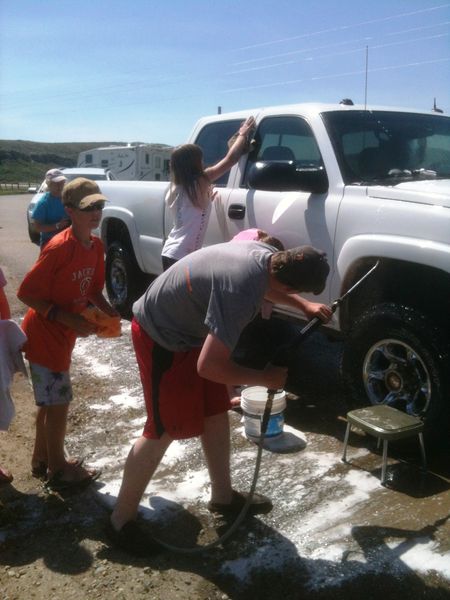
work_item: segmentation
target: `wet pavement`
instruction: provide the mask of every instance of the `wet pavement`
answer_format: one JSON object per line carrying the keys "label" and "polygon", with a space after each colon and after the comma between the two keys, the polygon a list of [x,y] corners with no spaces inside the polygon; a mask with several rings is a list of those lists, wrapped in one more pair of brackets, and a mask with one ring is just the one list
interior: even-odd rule
{"label": "wet pavement", "polygon": [[[3,533],[11,543],[3,558],[10,565],[28,565],[20,579],[10,578],[11,598],[57,596],[54,586],[40,596],[36,585],[67,583],[67,578],[57,578],[63,568],[52,566],[64,558],[75,597],[102,597],[94,587],[92,593],[76,587],[75,573],[88,578],[91,554],[95,552],[94,568],[109,571],[109,597],[120,598],[116,583],[131,582],[132,576],[161,577],[162,597],[206,599],[329,600],[388,600],[405,596],[433,600],[450,598],[450,453],[429,453],[429,472],[420,471],[420,455],[416,439],[390,445],[387,488],[379,485],[381,459],[372,438],[353,432],[347,453],[351,464],[341,463],[346,409],[338,374],[341,346],[317,334],[283,357],[290,364],[289,397],[285,412],[285,435],[303,441],[294,452],[282,452],[279,447],[263,451],[256,491],[268,494],[275,504],[271,514],[247,520],[224,546],[197,556],[168,553],[148,567],[138,563],[132,567],[127,557],[105,552],[102,536],[90,538],[107,508],[114,504],[120,484],[124,462],[133,439],[140,435],[145,418],[139,377],[131,344],[129,323],[124,322],[123,337],[114,340],[82,339],[77,342],[72,369],[75,397],[69,416],[68,449],[76,456],[86,456],[88,463],[104,469],[100,480],[84,493],[63,504],[45,496],[16,471],[17,490],[10,490],[23,510],[17,523]],[[208,479],[197,439],[172,445],[142,500],[140,512],[162,539],[176,546],[200,546],[214,541],[228,525],[212,517],[205,508],[208,497]],[[38,253],[26,237],[24,211],[29,199],[15,196],[3,211],[2,255],[9,272],[9,297]],[[258,448],[245,437],[241,414],[231,411],[233,483],[238,490],[250,489]],[[125,596],[130,599],[149,597],[148,591]],[[177,584],[186,579],[185,594],[177,592]],[[90,553],[74,543],[81,537]],[[92,573],[93,585],[101,584],[96,572]],[[42,579],[35,579],[42,562]],[[73,546],[59,532],[65,531]],[[75,534],[66,525],[72,521]]]}
{"label": "wet pavement", "polygon": [[[275,509],[268,515],[253,519],[240,526],[233,541],[224,548],[219,569],[219,577],[228,578],[243,589],[265,573],[282,573],[308,593],[341,589],[357,591],[362,581],[378,581],[381,594],[366,597],[381,598],[393,581],[405,582],[422,595],[414,597],[450,598],[450,462],[448,453],[429,454],[429,472],[421,472],[419,447],[415,439],[390,444],[387,487],[380,486],[381,457],[373,439],[358,431],[351,434],[348,452],[349,465],[341,461],[346,410],[339,384],[338,369],[340,344],[328,342],[321,334],[315,334],[290,357],[303,367],[292,374],[289,381],[284,433],[287,439],[305,440],[293,450],[281,444],[263,452],[256,490],[272,497]],[[120,484],[123,464],[132,442],[141,432],[144,421],[140,384],[129,338],[129,324],[125,323],[122,337],[115,340],[79,340],[74,357],[74,381],[81,389],[89,377],[99,381],[95,398],[85,398],[79,403],[75,417],[84,420],[74,445],[84,447],[92,465],[104,469],[97,493],[100,501],[107,506],[113,506]],[[178,546],[200,545],[212,541],[217,534],[217,524],[204,508],[208,498],[208,478],[197,439],[173,443],[142,500],[141,513],[164,540]],[[258,446],[246,438],[241,414],[231,410],[233,482],[238,490],[248,490],[251,484]]]}

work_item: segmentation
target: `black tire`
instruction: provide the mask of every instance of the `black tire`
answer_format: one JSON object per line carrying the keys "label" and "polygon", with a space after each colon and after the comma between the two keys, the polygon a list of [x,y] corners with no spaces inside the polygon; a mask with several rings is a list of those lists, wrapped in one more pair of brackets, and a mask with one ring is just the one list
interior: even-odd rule
{"label": "black tire", "polygon": [[132,316],[132,305],[142,294],[145,290],[150,280],[150,276],[141,271],[133,253],[126,245],[120,242],[115,242],[108,247],[106,255],[105,272],[105,280],[108,297],[110,302],[119,312],[123,318],[131,320]]}
{"label": "black tire", "polygon": [[40,235],[30,228],[29,228],[28,232],[29,232],[30,241],[35,244],[38,245],[40,245]]}
{"label": "black tire", "polygon": [[38,245],[40,244],[40,235],[34,228],[29,219],[28,214],[27,216],[27,222],[29,237],[31,242]]}
{"label": "black tire", "polygon": [[436,444],[448,444],[450,439],[450,408],[449,385],[450,363],[449,338],[443,336],[442,331],[423,314],[415,309],[390,303],[375,306],[363,314],[355,323],[344,346],[341,367],[343,381],[351,407],[375,404],[387,404],[424,419],[426,438]]}

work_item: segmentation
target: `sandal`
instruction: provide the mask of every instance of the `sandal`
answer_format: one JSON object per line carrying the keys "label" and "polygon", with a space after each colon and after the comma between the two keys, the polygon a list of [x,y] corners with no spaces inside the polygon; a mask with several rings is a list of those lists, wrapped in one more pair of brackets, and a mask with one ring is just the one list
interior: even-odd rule
{"label": "sandal", "polygon": [[32,468],[31,473],[33,477],[40,479],[45,479],[47,474],[47,464],[43,461],[39,461],[37,465],[33,467],[32,465]]}
{"label": "sandal", "polygon": [[[47,478],[47,463],[44,461],[38,461],[37,465],[33,467],[31,473],[33,477],[44,480]],[[80,459],[71,459],[74,461],[69,463],[75,467],[82,466],[84,461],[84,457]]]}
{"label": "sandal", "polygon": [[45,482],[45,488],[50,491],[58,492],[78,489],[80,490],[86,487],[100,476],[101,472],[100,470],[93,470],[89,472],[88,476],[78,480],[69,480],[63,479],[63,471],[59,471]]}
{"label": "sandal", "polygon": [[[248,498],[249,494],[245,492],[241,493],[234,490],[233,489],[231,502],[226,504],[209,501],[207,505],[208,510],[215,513],[219,513],[225,516],[237,516],[241,511]],[[247,515],[267,514],[272,510],[273,504],[269,498],[261,494],[254,493],[250,504],[247,511]]]}
{"label": "sandal", "polygon": [[13,480],[13,476],[8,470],[1,467],[0,468],[0,484],[8,484],[12,482]]}

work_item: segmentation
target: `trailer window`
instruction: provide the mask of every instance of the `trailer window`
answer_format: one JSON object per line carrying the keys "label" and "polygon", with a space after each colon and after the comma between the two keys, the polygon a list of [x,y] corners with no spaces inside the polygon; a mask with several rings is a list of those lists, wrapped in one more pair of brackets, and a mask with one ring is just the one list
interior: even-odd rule
{"label": "trailer window", "polygon": [[170,172],[170,159],[165,159],[163,168],[164,174],[168,176]]}

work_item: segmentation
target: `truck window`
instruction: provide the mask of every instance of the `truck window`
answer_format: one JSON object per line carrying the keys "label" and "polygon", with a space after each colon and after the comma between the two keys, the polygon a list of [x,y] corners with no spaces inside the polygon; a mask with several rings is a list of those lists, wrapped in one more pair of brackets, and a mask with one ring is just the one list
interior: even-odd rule
{"label": "truck window", "polygon": [[246,175],[251,165],[257,161],[293,161],[299,166],[311,166],[318,167],[323,165],[321,155],[313,133],[308,123],[301,117],[287,116],[265,118],[260,124],[255,135],[255,148],[249,155],[243,186],[246,184]]}
{"label": "truck window", "polygon": [[[202,129],[195,142],[202,148],[205,167],[210,166],[216,163],[225,156],[228,150],[227,142],[239,129],[242,120],[225,121],[215,122],[207,125]],[[215,186],[225,186],[228,181],[229,173],[227,173],[215,182]]]}

